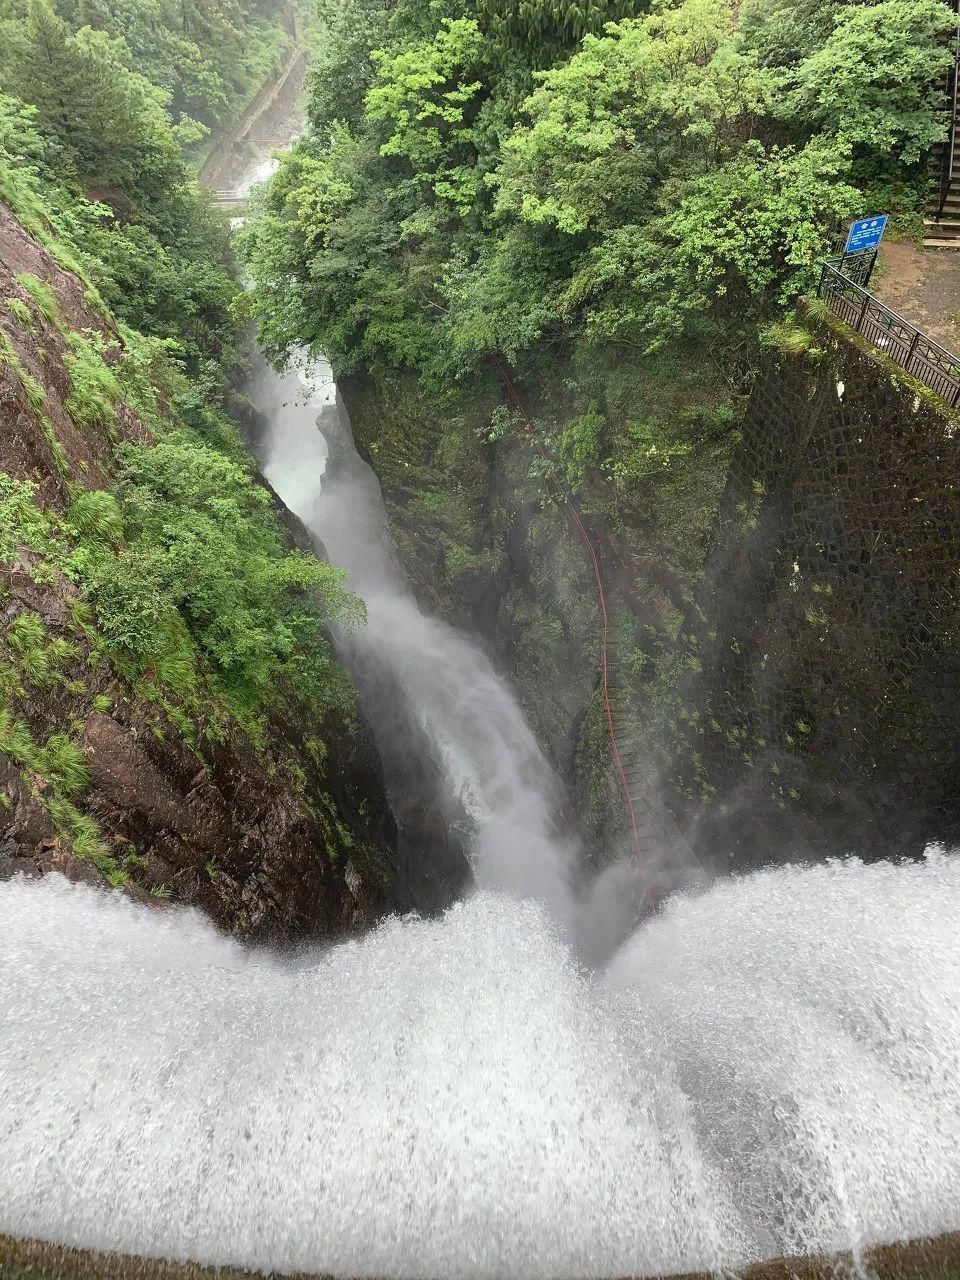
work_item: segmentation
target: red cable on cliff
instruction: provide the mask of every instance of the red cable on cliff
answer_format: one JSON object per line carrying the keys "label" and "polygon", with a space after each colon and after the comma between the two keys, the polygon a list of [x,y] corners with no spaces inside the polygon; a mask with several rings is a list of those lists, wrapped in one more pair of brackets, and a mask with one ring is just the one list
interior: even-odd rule
{"label": "red cable on cliff", "polygon": [[[610,699],[608,651],[609,619],[599,559],[594,545],[570,494],[560,487],[570,515],[586,548],[594,574],[601,620],[602,636],[601,662],[602,694],[610,745],[624,797],[630,822],[635,856],[645,886],[646,896],[652,912],[656,903],[646,872],[643,847],[639,832],[634,805],[618,742],[614,716]],[[494,362],[509,399],[524,422],[528,436],[542,458],[547,459],[547,455],[537,439],[533,427],[507,370],[499,357],[495,355]]]}

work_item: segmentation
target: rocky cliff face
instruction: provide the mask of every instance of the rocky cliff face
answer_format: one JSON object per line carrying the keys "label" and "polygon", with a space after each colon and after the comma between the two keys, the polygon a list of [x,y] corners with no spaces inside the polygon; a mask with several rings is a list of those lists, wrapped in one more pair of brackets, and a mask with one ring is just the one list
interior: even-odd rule
{"label": "rocky cliff face", "polygon": [[[551,762],[571,790],[570,818],[580,822],[599,859],[625,848],[627,837],[617,782],[610,771],[605,719],[600,698],[600,635],[595,582],[586,550],[563,502],[546,498],[534,471],[536,456],[526,442],[512,438],[490,440],[491,418],[500,399],[498,386],[491,384],[489,396],[438,403],[409,380],[383,385],[364,375],[342,379],[339,384],[352,421],[357,446],[379,475],[395,544],[415,593],[425,608],[480,637],[497,667],[512,679],[527,718]],[[618,609],[622,585],[629,582],[622,549],[603,537],[597,543],[611,604]]]}
{"label": "rocky cliff face", "polygon": [[[960,733],[955,696],[960,528],[953,482],[957,422],[871,353],[857,352],[844,338],[822,331],[802,356],[771,358],[722,431],[694,427],[673,382],[634,377],[629,396],[596,393],[607,422],[605,474],[584,474],[575,494],[600,557],[610,615],[609,657],[615,717],[627,772],[654,813],[679,820],[685,853],[728,870],[790,857],[855,851],[869,857],[919,853],[929,839],[956,840],[960,822],[955,785]],[[422,600],[455,623],[480,630],[500,666],[514,679],[533,728],[571,789],[598,860],[625,850],[627,825],[599,699],[600,633],[595,590],[583,545],[527,441],[495,430],[499,388],[492,382],[488,399],[434,401],[408,379],[386,389],[366,375],[342,381],[358,443],[379,473],[399,552]],[[616,449],[655,412],[688,433],[672,465],[621,466]],[[563,368],[543,369],[524,384],[535,428],[548,443],[585,407],[562,399]]]}
{"label": "rocky cliff face", "polygon": [[0,204],[0,487],[5,500],[0,590],[4,627],[1,645],[6,688],[0,697],[0,874],[56,872],[113,885],[144,898],[195,903],[240,935],[285,938],[353,929],[394,905],[396,885],[395,830],[372,737],[360,718],[318,712],[287,697],[256,744],[239,726],[213,725],[164,694],[159,680],[132,677],[111,660],[75,582],[22,542],[22,522],[62,518],[79,492],[110,487],[119,445],[152,435],[142,415],[121,399],[101,421],[77,417],[73,395],[79,375],[70,338],[80,335],[99,347],[108,368],[123,358],[124,341],[80,278],[62,268]]}

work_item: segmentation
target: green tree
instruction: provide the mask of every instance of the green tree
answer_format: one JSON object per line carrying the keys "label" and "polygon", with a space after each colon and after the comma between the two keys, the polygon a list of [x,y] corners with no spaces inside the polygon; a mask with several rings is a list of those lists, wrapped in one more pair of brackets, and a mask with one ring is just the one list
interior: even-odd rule
{"label": "green tree", "polygon": [[388,0],[318,0],[318,9],[323,35],[311,57],[308,106],[312,127],[323,138],[335,124],[357,127],[363,122],[365,98],[377,72],[372,53],[385,45],[392,8]]}
{"label": "green tree", "polygon": [[841,9],[828,39],[796,67],[794,93],[786,100],[787,110],[821,128],[828,129],[885,158],[892,150],[902,161],[916,163],[943,134],[944,127],[935,110],[941,105],[936,84],[952,63],[953,54],[941,38],[954,26],[955,17],[942,0],[882,0],[874,4]]}
{"label": "green tree", "polygon": [[163,185],[180,159],[177,142],[170,133],[158,90],[124,66],[122,42],[85,27],[75,36],[46,0],[30,0],[25,36],[15,51],[10,80],[21,99],[37,108],[39,122],[57,134],[73,160],[81,180],[124,189],[141,197],[146,184]]}
{"label": "green tree", "polygon": [[476,100],[482,88],[481,72],[483,43],[476,23],[466,19],[446,20],[432,40],[404,46],[397,54],[373,53],[378,69],[377,81],[367,95],[367,120],[387,123],[390,136],[381,144],[381,155],[404,157],[409,163],[415,180],[430,189],[439,200],[450,202],[462,216],[470,211],[482,190],[482,175],[478,170],[473,121]]}
{"label": "green tree", "polygon": [[558,60],[568,50],[575,48],[585,35],[600,32],[607,23],[632,16],[646,6],[634,0],[521,0],[474,0],[471,8],[500,58],[519,58],[534,68],[545,67]]}
{"label": "green tree", "polygon": [[195,117],[212,126],[226,124],[244,98],[274,62],[284,38],[281,0],[148,0],[57,0],[57,9],[76,31],[85,25],[122,38],[128,51],[127,66],[140,72],[165,92],[172,118]]}
{"label": "green tree", "polygon": [[[124,42],[87,26],[74,35],[45,0],[32,0],[23,24],[24,39],[11,53],[12,79],[31,108],[36,129],[45,137],[43,182],[49,197],[52,183],[59,189],[54,204],[76,228],[83,223],[82,242],[89,255],[91,276],[117,314],[148,335],[164,338],[195,374],[209,361],[228,364],[233,355],[235,326],[229,310],[238,293],[235,264],[224,225],[196,188],[183,155],[184,122],[174,128],[164,108],[162,92],[128,67]],[[121,218],[98,218],[81,197],[85,193],[112,196],[117,191],[126,197]],[[18,164],[21,186],[29,171],[23,143]]]}
{"label": "green tree", "polygon": [[741,51],[732,12],[721,0],[687,0],[683,4],[649,17],[620,23],[603,37],[586,37],[581,51],[560,68],[547,72],[522,109],[532,123],[516,132],[505,145],[503,162],[497,176],[499,210],[573,234],[600,225],[634,221],[666,179],[700,172],[724,160],[752,136],[773,94],[774,80]]}

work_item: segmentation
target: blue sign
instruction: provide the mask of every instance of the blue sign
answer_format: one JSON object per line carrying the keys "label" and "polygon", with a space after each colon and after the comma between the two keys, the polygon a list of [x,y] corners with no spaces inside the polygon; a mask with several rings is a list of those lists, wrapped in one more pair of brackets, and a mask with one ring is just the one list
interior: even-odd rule
{"label": "blue sign", "polygon": [[888,218],[886,214],[880,216],[858,220],[853,223],[849,231],[844,251],[846,253],[877,248],[882,240]]}

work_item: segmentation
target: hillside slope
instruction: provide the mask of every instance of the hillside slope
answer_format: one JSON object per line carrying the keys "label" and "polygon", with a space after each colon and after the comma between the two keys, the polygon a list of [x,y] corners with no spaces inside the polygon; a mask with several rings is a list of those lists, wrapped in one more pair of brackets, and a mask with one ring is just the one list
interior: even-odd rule
{"label": "hillside slope", "polygon": [[[278,669],[270,672],[280,687],[269,697],[240,696],[204,650],[199,596],[181,596],[175,616],[157,585],[133,580],[149,560],[133,558],[145,535],[120,484],[138,466],[139,500],[161,516],[157,553],[175,547],[180,514],[236,516],[222,506],[232,485],[250,528],[238,523],[239,537],[255,530],[270,565],[287,574],[294,596],[310,597],[309,559],[288,553],[290,532],[280,533],[268,494],[252,474],[224,420],[218,450],[186,433],[169,404],[177,376],[159,351],[113,321],[92,289],[61,265],[0,205],[0,591],[4,612],[0,727],[0,874],[60,872],[136,893],[197,904],[239,935],[286,937],[353,928],[388,905],[395,837],[374,746],[352,706],[347,679],[329,656],[316,652],[331,694],[325,705]],[[211,491],[165,498],[149,484],[169,462],[211,472]],[[199,544],[179,561],[184,592],[215,589]],[[147,608],[147,625],[172,628],[151,654],[122,629],[138,625],[132,606]]]}

